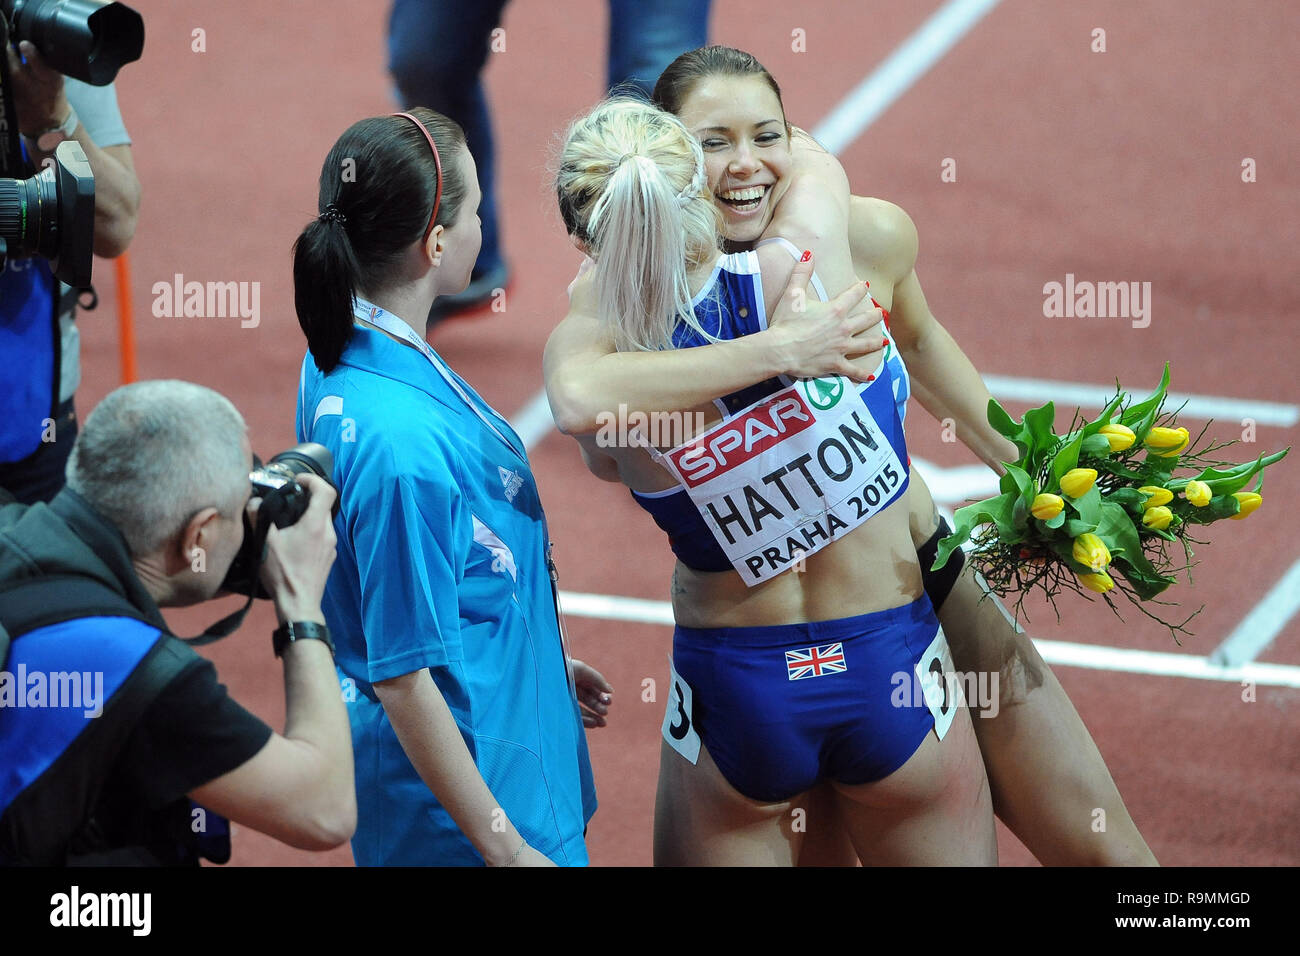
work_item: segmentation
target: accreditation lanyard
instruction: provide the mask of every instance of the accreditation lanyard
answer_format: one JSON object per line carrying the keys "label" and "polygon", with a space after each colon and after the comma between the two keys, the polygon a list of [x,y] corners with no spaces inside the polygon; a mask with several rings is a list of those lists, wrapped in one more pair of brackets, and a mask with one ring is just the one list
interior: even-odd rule
{"label": "accreditation lanyard", "polygon": [[[354,301],[354,317],[360,321],[379,329],[411,345],[422,353],[439,374],[474,413],[516,456],[526,461],[518,449],[471,398],[430,346],[405,322],[358,296]],[[494,415],[501,416],[492,409]]]}
{"label": "accreditation lanyard", "polygon": [[[527,465],[526,457],[505,436],[472,399],[428,344],[408,324],[377,306],[357,296],[354,300],[354,317],[359,321],[383,331],[411,345],[424,355],[439,374],[483,423]],[[546,540],[546,564],[551,583],[563,656],[570,689],[576,700],[576,691],[572,661],[563,613],[559,602],[558,573],[551,554],[551,545],[543,518],[544,536]],[[494,415],[501,416],[488,406]]]}

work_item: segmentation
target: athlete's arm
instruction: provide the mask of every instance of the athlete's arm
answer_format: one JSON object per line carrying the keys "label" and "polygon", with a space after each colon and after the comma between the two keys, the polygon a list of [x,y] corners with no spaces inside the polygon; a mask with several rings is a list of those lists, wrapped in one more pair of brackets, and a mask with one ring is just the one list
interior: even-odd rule
{"label": "athlete's arm", "polygon": [[[327,850],[351,839],[357,818],[349,724],[332,658],[324,643],[312,639],[290,643],[283,654],[286,701],[285,734],[274,734],[256,755],[235,769],[191,791],[189,796],[209,809],[300,849]],[[262,574],[280,621],[308,621],[325,624],[319,603],[335,552],[335,538],[330,511],[336,493],[323,480],[311,475],[298,477],[310,494],[310,505],[301,519],[289,528],[271,530]]]}
{"label": "athlete's arm", "polygon": [[573,436],[578,441],[584,462],[589,471],[601,480],[617,483],[621,481],[620,473],[617,462],[614,458],[602,450],[597,444],[596,437],[590,434],[578,434]]}
{"label": "athlete's arm", "polygon": [[1002,461],[1016,461],[1019,451],[987,423],[987,409],[990,395],[973,364],[931,312],[915,272],[918,244],[917,231],[910,217],[895,204],[856,196],[851,198],[849,235],[856,269],[882,272],[892,280],[894,288],[891,312],[891,335],[908,367],[918,400],[935,418],[954,420],[959,438],[983,461],[1000,473]]}
{"label": "athlete's arm", "polygon": [[880,314],[868,304],[864,307],[866,288],[856,284],[828,304],[815,301],[805,290],[814,265],[811,260],[796,267],[764,332],[705,346],[656,352],[617,352],[598,315],[589,276],[580,276],[573,286],[569,312],[550,336],[544,355],[544,376],[553,416],[560,431],[573,435],[598,431],[600,415],[615,413],[621,402],[631,411],[684,411],[779,374],[810,377],[832,374],[859,377],[847,358],[880,345],[874,340],[869,347],[857,336],[875,325]]}

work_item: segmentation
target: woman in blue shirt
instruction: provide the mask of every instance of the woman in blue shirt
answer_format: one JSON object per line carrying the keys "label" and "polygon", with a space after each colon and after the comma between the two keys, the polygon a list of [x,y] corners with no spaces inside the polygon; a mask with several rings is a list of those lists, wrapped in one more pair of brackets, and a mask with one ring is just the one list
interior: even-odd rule
{"label": "woman in blue shirt", "polygon": [[[310,350],[302,366],[297,408],[297,437],[326,445],[333,454],[341,507],[336,522],[339,554],[324,599],[353,732],[359,821],[352,848],[358,864],[581,865],[588,861],[582,835],[596,805],[587,748],[554,601],[546,523],[523,445],[507,423],[438,357],[419,334],[435,298],[465,288],[480,245],[476,169],[457,124],[428,109],[409,112],[365,119],[345,131],[326,158],[320,178],[319,217],[305,227],[294,248],[295,305]],[[571,662],[589,723],[601,723],[611,688],[588,666]]]}

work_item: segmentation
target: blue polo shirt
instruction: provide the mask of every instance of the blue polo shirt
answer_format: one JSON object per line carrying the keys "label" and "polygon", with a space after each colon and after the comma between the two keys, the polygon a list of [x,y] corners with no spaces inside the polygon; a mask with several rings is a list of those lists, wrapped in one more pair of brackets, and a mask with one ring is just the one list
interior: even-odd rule
{"label": "blue polo shirt", "polygon": [[423,354],[372,329],[357,327],[336,368],[323,376],[308,353],[303,362],[296,420],[297,439],[322,443],[333,453],[341,508],[335,522],[339,549],[322,605],[334,639],[353,733],[359,820],[352,846],[358,865],[482,864],[481,858],[412,767],[373,692],[374,683],[428,667],[484,779],[512,823],[532,846],[559,864],[582,865],[588,861],[582,833],[595,807],[594,785],[578,704],[570,690],[546,561],[549,535],[523,445],[506,422],[449,369],[460,394]]}

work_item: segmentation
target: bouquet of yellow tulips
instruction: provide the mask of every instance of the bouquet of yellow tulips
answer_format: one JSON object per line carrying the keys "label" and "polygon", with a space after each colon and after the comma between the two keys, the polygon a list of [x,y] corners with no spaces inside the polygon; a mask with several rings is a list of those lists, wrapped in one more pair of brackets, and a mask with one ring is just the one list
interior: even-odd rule
{"label": "bouquet of yellow tulips", "polygon": [[[1284,457],[1290,448],[1240,464],[1214,459],[1213,454],[1235,442],[1201,444],[1205,429],[1195,439],[1163,408],[1170,375],[1167,363],[1159,386],[1147,399],[1133,403],[1121,388],[1095,421],[1084,421],[1077,411],[1066,435],[1055,434],[1053,403],[1030,409],[1018,423],[993,399],[987,413],[991,425],[1019,447],[1021,454],[1001,478],[999,495],[961,508],[955,514],[955,532],[940,542],[934,569],[942,568],[954,550],[971,541],[970,558],[999,597],[1018,591],[1017,616],[1026,594],[1041,590],[1055,609],[1055,599],[1062,589],[1098,592],[1114,610],[1110,591],[1119,590],[1142,611],[1177,632],[1187,623],[1171,624],[1138,603],[1153,600],[1177,580],[1177,572],[1190,568],[1192,554],[1190,528],[1225,518],[1242,520],[1262,505],[1263,469]],[[1170,554],[1170,543],[1182,545],[1183,561]],[[1178,470],[1195,471],[1194,477],[1173,477]]]}

